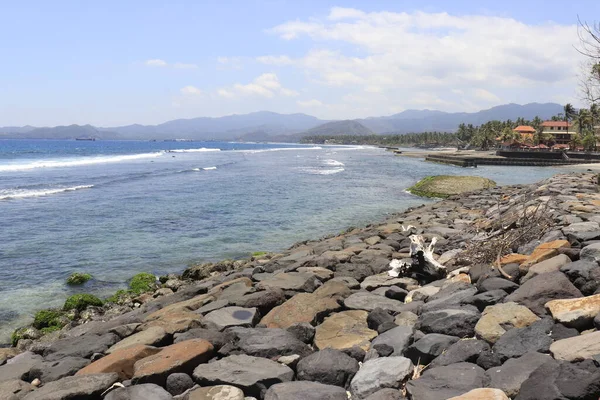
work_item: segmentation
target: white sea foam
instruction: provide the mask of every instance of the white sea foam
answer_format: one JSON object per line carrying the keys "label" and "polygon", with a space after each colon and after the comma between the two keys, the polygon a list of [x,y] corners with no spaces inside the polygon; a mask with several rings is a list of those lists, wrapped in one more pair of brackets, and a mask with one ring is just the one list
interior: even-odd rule
{"label": "white sea foam", "polygon": [[129,161],[133,161],[143,159],[160,157],[165,152],[155,152],[153,153],[146,153],[130,155],[106,156],[94,156],[71,159],[51,160],[40,160],[17,164],[8,164],[0,165],[0,172],[10,172],[31,170],[41,168],[49,168],[72,167],[84,166],[97,164],[114,163]]}
{"label": "white sea foam", "polygon": [[211,167],[202,168],[204,171],[215,170],[218,168],[215,166]]}
{"label": "white sea foam", "polygon": [[176,153],[186,153],[205,152],[216,152],[221,151],[220,149],[206,148],[199,148],[197,149],[182,149],[168,150],[165,152]]}
{"label": "white sea foam", "polygon": [[285,148],[274,148],[268,149],[246,150],[233,150],[236,152],[240,152],[249,154],[253,154],[267,152],[283,151],[304,150],[322,150],[322,147],[316,146],[315,147],[311,147],[301,148],[297,147]]}
{"label": "white sea foam", "polygon": [[330,159],[328,159],[323,161],[324,164],[330,166],[344,166],[345,164],[336,160]]}
{"label": "white sea foam", "polygon": [[0,191],[0,200],[20,199],[24,198],[46,196],[60,193],[92,188],[95,185],[83,185],[79,186],[70,187],[62,188],[45,189],[29,190],[18,189],[8,190],[4,190]]}
{"label": "white sea foam", "polygon": [[344,171],[345,169],[341,167],[337,167],[337,168],[328,169],[310,168],[301,168],[301,170],[309,174],[318,175],[330,175],[339,173]]}

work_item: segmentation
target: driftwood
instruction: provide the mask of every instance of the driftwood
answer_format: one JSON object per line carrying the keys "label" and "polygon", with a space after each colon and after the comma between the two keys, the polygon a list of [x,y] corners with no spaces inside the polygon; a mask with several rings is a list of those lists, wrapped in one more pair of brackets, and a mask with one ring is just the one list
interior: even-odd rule
{"label": "driftwood", "polygon": [[410,249],[411,263],[407,263],[397,259],[390,262],[390,269],[387,273],[393,277],[415,275],[424,280],[431,281],[443,278],[447,275],[447,271],[445,267],[434,259],[433,254],[435,244],[437,239],[433,238],[430,244],[426,247],[424,237],[420,235],[411,235],[409,238],[411,242]]}

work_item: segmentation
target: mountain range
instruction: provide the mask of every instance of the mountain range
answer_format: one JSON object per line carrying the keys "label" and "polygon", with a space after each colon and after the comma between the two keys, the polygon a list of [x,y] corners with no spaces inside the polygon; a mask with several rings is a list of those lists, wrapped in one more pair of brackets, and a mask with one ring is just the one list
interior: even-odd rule
{"label": "mountain range", "polygon": [[532,103],[521,105],[511,103],[472,113],[459,112],[451,113],[433,110],[406,110],[394,115],[351,120],[333,121],[324,120],[305,114],[282,114],[265,111],[214,118],[206,117],[173,120],[157,125],[141,125],[137,124],[117,127],[96,127],[89,125],[77,125],[50,127],[0,127],[0,138],[59,139],[92,138],[109,140],[114,139],[181,139],[204,140],[282,141],[296,141],[305,136],[314,135],[361,135],[394,133],[398,134],[429,131],[451,132],[456,130],[460,123],[479,125],[491,120],[502,120],[522,118],[530,120],[537,116],[545,120],[563,111],[563,106],[555,103]]}

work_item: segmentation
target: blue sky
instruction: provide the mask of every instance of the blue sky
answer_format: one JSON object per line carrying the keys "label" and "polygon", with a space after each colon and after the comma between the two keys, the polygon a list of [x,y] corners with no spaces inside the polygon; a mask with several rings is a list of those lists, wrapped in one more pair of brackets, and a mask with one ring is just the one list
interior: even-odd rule
{"label": "blue sky", "polygon": [[573,47],[577,43],[576,14],[589,21],[600,15],[598,1],[499,1],[285,1],[281,0],[213,1],[0,1],[0,126],[23,125],[49,126],[72,123],[111,126],[134,123],[153,124],[172,119],[223,115],[269,110],[286,113],[301,112],[325,118],[353,118],[392,114],[408,108],[426,108],[450,111],[474,111],[509,102],[581,102],[577,87],[581,59]]}

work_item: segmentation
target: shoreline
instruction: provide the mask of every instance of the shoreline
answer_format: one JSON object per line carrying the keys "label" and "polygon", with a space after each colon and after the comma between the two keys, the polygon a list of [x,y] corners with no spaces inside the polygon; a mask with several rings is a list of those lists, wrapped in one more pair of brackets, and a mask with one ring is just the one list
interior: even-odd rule
{"label": "shoreline", "polygon": [[[68,390],[88,378],[104,390],[116,382],[125,382],[125,388],[114,390],[128,392],[128,385],[153,384],[153,390],[167,392],[175,398],[186,391],[201,391],[204,386],[232,385],[261,400],[280,387],[308,389],[321,378],[306,371],[310,357],[331,357],[364,362],[343,382],[323,382],[313,390],[350,391],[358,400],[387,387],[414,397],[419,393],[435,393],[440,387],[428,383],[429,370],[450,374],[442,396],[457,396],[482,387],[487,373],[496,386],[488,386],[511,397],[541,384],[554,387],[552,374],[536,375],[534,383],[520,378],[517,388],[494,380],[494,369],[506,363],[529,360],[531,350],[548,365],[559,369],[574,356],[590,360],[596,353],[595,344],[594,316],[600,313],[600,299],[593,294],[600,292],[600,231],[600,196],[595,173],[564,173],[534,184],[501,186],[453,196],[399,212],[365,226],[317,239],[302,241],[277,254],[256,254],[253,258],[198,265],[161,280],[162,285],[142,294],[128,295],[114,307],[87,307],[63,328],[38,339],[20,339],[16,348],[0,349],[0,377],[11,375],[33,399],[51,395],[57,390]],[[273,368],[285,369],[288,378],[264,377],[270,384],[243,386],[231,373],[230,360],[238,371],[255,369],[245,362],[266,363],[259,373],[270,374]],[[383,377],[390,367],[403,372],[391,386],[369,387],[361,370]],[[588,295],[581,307],[594,307],[585,317],[576,317],[548,304],[576,302]],[[165,379],[172,373],[187,374],[190,384],[177,395]],[[585,260],[587,268],[597,272],[598,279],[581,279],[577,260]],[[463,351],[458,359],[452,349],[467,342],[479,346],[473,355]],[[464,367],[482,379],[466,383],[452,373],[464,374]],[[486,322],[486,313],[507,319],[498,328]],[[131,366],[127,371],[116,369],[113,359],[126,357]],[[76,359],[79,364],[65,372],[56,361]],[[537,331],[544,342],[523,340]],[[151,353],[131,355],[132,346]],[[426,342],[446,338],[432,349]],[[544,363],[535,361],[527,376]],[[330,365],[327,370],[335,371],[340,366]],[[421,248],[422,257],[413,252]]]}

